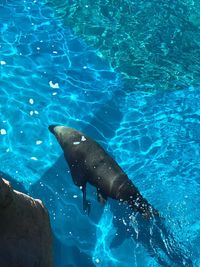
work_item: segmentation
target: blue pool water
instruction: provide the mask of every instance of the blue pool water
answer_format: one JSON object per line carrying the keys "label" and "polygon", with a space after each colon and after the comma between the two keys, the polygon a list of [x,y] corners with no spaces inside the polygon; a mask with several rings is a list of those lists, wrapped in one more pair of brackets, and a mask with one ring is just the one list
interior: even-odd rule
{"label": "blue pool water", "polygon": [[[120,73],[113,69],[97,48],[90,46],[58,17],[56,17],[53,8],[40,1],[12,1],[0,0],[0,135],[1,145],[0,150],[1,172],[5,173],[16,187],[43,201],[49,210],[54,238],[55,267],[63,267],[102,266],[121,267],[200,266],[200,212],[199,208],[200,202],[200,157],[199,153],[200,135],[199,125],[200,117],[200,89],[197,85],[185,87],[180,90],[163,90],[148,91],[126,90],[126,85]],[[141,221],[136,215],[128,216],[124,206],[110,200],[104,209],[97,201],[95,189],[88,186],[88,197],[92,203],[90,217],[86,216],[82,210],[82,196],[79,188],[73,185],[67,165],[63,157],[62,152],[54,137],[48,131],[48,125],[53,123],[64,124],[81,130],[99,142],[113,156],[144,195],[160,212],[165,219],[165,227],[173,244],[171,256],[176,249],[181,259],[176,261],[177,255],[167,260],[162,254],[162,248],[158,233],[164,243],[168,240],[161,230],[155,230],[155,226]],[[184,263],[184,257],[189,257],[194,264]]]}

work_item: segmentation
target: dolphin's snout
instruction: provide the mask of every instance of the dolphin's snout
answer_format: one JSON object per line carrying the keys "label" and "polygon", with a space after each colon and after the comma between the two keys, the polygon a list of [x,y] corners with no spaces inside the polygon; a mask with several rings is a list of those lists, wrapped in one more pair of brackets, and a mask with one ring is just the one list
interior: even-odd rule
{"label": "dolphin's snout", "polygon": [[55,127],[58,125],[50,125],[48,128],[51,133],[55,134]]}

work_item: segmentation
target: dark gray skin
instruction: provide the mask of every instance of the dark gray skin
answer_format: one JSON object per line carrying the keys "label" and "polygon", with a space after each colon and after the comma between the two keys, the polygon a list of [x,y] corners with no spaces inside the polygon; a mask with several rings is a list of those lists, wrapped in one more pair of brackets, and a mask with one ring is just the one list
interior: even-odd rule
{"label": "dark gray skin", "polygon": [[83,209],[89,213],[90,209],[90,205],[86,198],[86,184],[89,183],[97,188],[97,194],[99,202],[105,203],[108,197],[124,202],[127,202],[130,207],[135,211],[137,211],[147,218],[153,217],[154,215],[158,215],[158,213],[142,196],[138,190],[117,163],[99,144],[81,132],[74,129],[62,126],[50,125],[49,129],[56,137],[60,144],[64,152],[64,155],[70,169],[74,184],[82,188],[83,196]]}

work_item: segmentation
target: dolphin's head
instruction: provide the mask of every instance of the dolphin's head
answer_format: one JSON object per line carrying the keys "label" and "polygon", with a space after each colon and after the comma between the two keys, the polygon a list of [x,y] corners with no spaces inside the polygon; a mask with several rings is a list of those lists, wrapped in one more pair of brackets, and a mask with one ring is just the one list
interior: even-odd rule
{"label": "dolphin's head", "polygon": [[86,140],[85,136],[80,132],[75,129],[63,126],[53,125],[51,125],[47,128],[49,128],[50,132],[52,132],[56,137],[61,146],[64,151],[68,150],[69,151],[73,148],[78,145],[82,142]]}

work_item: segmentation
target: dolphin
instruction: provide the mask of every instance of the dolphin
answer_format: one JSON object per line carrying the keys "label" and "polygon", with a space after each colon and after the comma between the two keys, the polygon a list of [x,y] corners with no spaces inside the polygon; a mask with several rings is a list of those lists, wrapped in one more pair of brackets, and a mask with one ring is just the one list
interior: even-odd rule
{"label": "dolphin", "polygon": [[56,137],[64,153],[65,158],[69,166],[72,178],[75,185],[81,188],[83,195],[83,209],[89,213],[90,211],[90,203],[86,197],[86,185],[88,183],[97,188],[97,198],[101,203],[105,203],[108,197],[128,204],[135,212],[139,212],[144,218],[149,219],[155,216],[159,216],[158,211],[149,204],[146,199],[142,196],[137,188],[113,158],[95,141],[83,133],[75,129],[63,126],[55,125],[50,125],[49,129]]}

